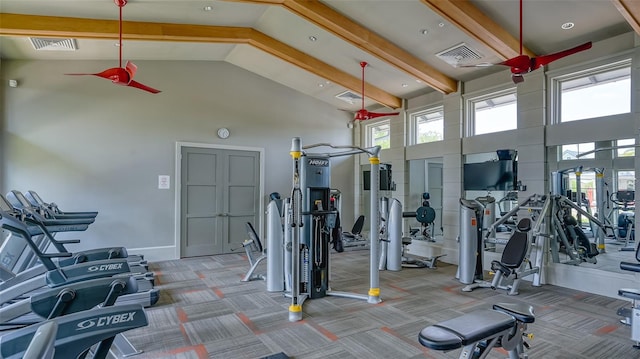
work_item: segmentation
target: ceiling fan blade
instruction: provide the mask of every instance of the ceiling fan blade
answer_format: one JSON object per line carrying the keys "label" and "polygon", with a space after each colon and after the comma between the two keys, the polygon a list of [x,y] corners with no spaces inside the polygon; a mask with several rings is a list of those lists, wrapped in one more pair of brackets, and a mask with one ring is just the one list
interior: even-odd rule
{"label": "ceiling fan blade", "polygon": [[133,79],[137,71],[137,66],[133,63],[131,61],[127,61],[125,68],[125,69],[129,74],[130,78]]}
{"label": "ceiling fan blade", "polygon": [[587,42],[576,47],[555,53],[539,56],[532,59],[532,66],[531,70],[534,70],[549,63],[564,57],[583,51],[590,49],[592,46],[592,42]]}
{"label": "ceiling fan blade", "polygon": [[371,112],[364,110],[358,110],[354,119],[355,120],[362,121],[380,117],[389,116],[395,116],[399,114],[399,112],[389,113],[379,113]]}
{"label": "ceiling fan blade", "polygon": [[103,78],[108,79],[115,83],[124,83],[126,84],[129,80],[129,75],[125,69],[119,68],[111,68],[98,73],[70,73],[64,75],[91,75]]}
{"label": "ceiling fan blade", "polygon": [[[502,65],[508,66],[512,68],[512,73],[514,68],[520,71],[528,72],[531,63],[531,59],[526,55],[520,55],[513,58],[504,61],[499,64]],[[517,72],[519,71],[514,71]]]}
{"label": "ceiling fan blade", "polygon": [[127,86],[136,88],[155,94],[156,94],[162,91],[150,87],[133,80],[131,80],[128,84]]}
{"label": "ceiling fan blade", "polygon": [[502,65],[502,63],[477,63],[479,64],[467,65],[457,65],[454,67],[461,68],[472,68],[485,67],[489,67],[497,65]]}
{"label": "ceiling fan blade", "polygon": [[399,112],[389,113],[382,113],[368,112],[368,116],[370,119],[373,118],[388,116],[394,116],[399,115]]}

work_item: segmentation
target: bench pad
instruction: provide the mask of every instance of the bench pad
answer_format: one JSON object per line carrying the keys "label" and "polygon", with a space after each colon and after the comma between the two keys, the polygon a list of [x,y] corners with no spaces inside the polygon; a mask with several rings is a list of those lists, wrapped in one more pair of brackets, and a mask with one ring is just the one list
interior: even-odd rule
{"label": "bench pad", "polygon": [[453,350],[462,347],[462,339],[457,335],[449,331],[434,325],[424,328],[419,334],[419,342],[425,347],[436,350],[445,351]]}
{"label": "bench pad", "polygon": [[623,288],[618,290],[618,295],[629,299],[636,300],[640,300],[640,291],[636,289],[627,288]]}
{"label": "bench pad", "polygon": [[640,272],[640,263],[626,262],[621,262],[620,265],[620,269],[630,271],[636,272]]}
{"label": "bench pad", "polygon": [[490,310],[477,311],[424,328],[419,335],[419,340],[422,345],[432,349],[441,350],[451,350],[489,338],[513,327],[515,323],[515,319],[510,315],[496,311]]}

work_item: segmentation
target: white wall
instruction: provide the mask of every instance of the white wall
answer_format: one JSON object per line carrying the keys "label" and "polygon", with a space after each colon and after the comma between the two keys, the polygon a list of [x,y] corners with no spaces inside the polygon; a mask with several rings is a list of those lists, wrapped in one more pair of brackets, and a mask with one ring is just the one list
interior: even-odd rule
{"label": "white wall", "polygon": [[[324,142],[351,144],[353,135],[346,125],[350,115],[303,94],[224,62],[140,61],[136,80],[164,91],[155,95],[131,88],[117,86],[97,77],[64,76],[65,73],[96,72],[114,66],[112,61],[5,61],[1,70],[2,79],[19,79],[20,87],[5,90],[2,106],[5,127],[1,151],[4,157],[2,193],[13,189],[38,191],[45,201],[56,201],[64,211],[98,210],[100,214],[95,224],[79,237],[84,241],[72,250],[111,245],[124,245],[130,248],[144,248],[151,260],[172,258],[175,252],[174,223],[175,144],[179,141],[263,148],[265,152],[265,195],[276,191],[287,197],[291,190],[291,160],[289,153],[292,136],[300,136],[305,144]],[[343,191],[343,218],[353,218],[353,165],[347,158],[334,161],[332,186]],[[171,175],[172,189],[163,191],[157,188],[158,175]],[[216,132],[219,127],[228,127],[232,135],[226,140],[217,139]]]}

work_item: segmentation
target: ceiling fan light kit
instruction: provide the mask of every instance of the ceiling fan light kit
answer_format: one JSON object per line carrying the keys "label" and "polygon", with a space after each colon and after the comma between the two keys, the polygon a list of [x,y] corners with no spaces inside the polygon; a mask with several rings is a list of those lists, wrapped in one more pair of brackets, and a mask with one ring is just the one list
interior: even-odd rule
{"label": "ceiling fan light kit", "polygon": [[133,79],[137,71],[137,66],[128,60],[124,68],[122,65],[122,8],[127,4],[127,0],[114,0],[114,2],[119,9],[119,40],[118,44],[119,52],[119,67],[111,68],[98,73],[72,73],[66,75],[89,75],[111,80],[114,84],[136,88],[155,94],[156,94],[162,91],[150,87],[138,82]]}

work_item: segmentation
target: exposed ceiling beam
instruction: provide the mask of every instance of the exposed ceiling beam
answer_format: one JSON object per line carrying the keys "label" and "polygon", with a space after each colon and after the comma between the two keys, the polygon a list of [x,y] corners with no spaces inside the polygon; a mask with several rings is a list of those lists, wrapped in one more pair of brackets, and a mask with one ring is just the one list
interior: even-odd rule
{"label": "exposed ceiling beam", "polygon": [[[361,79],[353,76],[251,28],[195,25],[162,23],[123,21],[123,39],[130,40],[159,41],[248,44],[323,78],[357,93],[361,92]],[[55,37],[66,37],[92,39],[118,39],[118,20],[110,20],[41,16],[0,13],[0,36]],[[402,106],[402,99],[370,84],[366,84],[365,89],[367,96],[377,102],[391,108],[395,109]]]}
{"label": "exposed ceiling beam", "polygon": [[[503,60],[506,60],[514,57],[520,55],[520,43],[519,39],[511,35],[507,31],[484,14],[468,0],[420,0],[431,9],[438,14],[492,51]],[[523,47],[523,53],[531,57],[536,55],[529,50]]]}
{"label": "exposed ceiling beam", "polygon": [[611,1],[617,9],[631,26],[637,34],[640,34],[640,2],[636,1],[624,0],[611,0]]}
{"label": "exposed ceiling beam", "polygon": [[342,39],[418,79],[435,89],[445,94],[457,91],[457,81],[447,76],[418,58],[389,41],[317,0],[227,0],[231,1],[275,5],[280,5],[301,17],[334,34]]}

